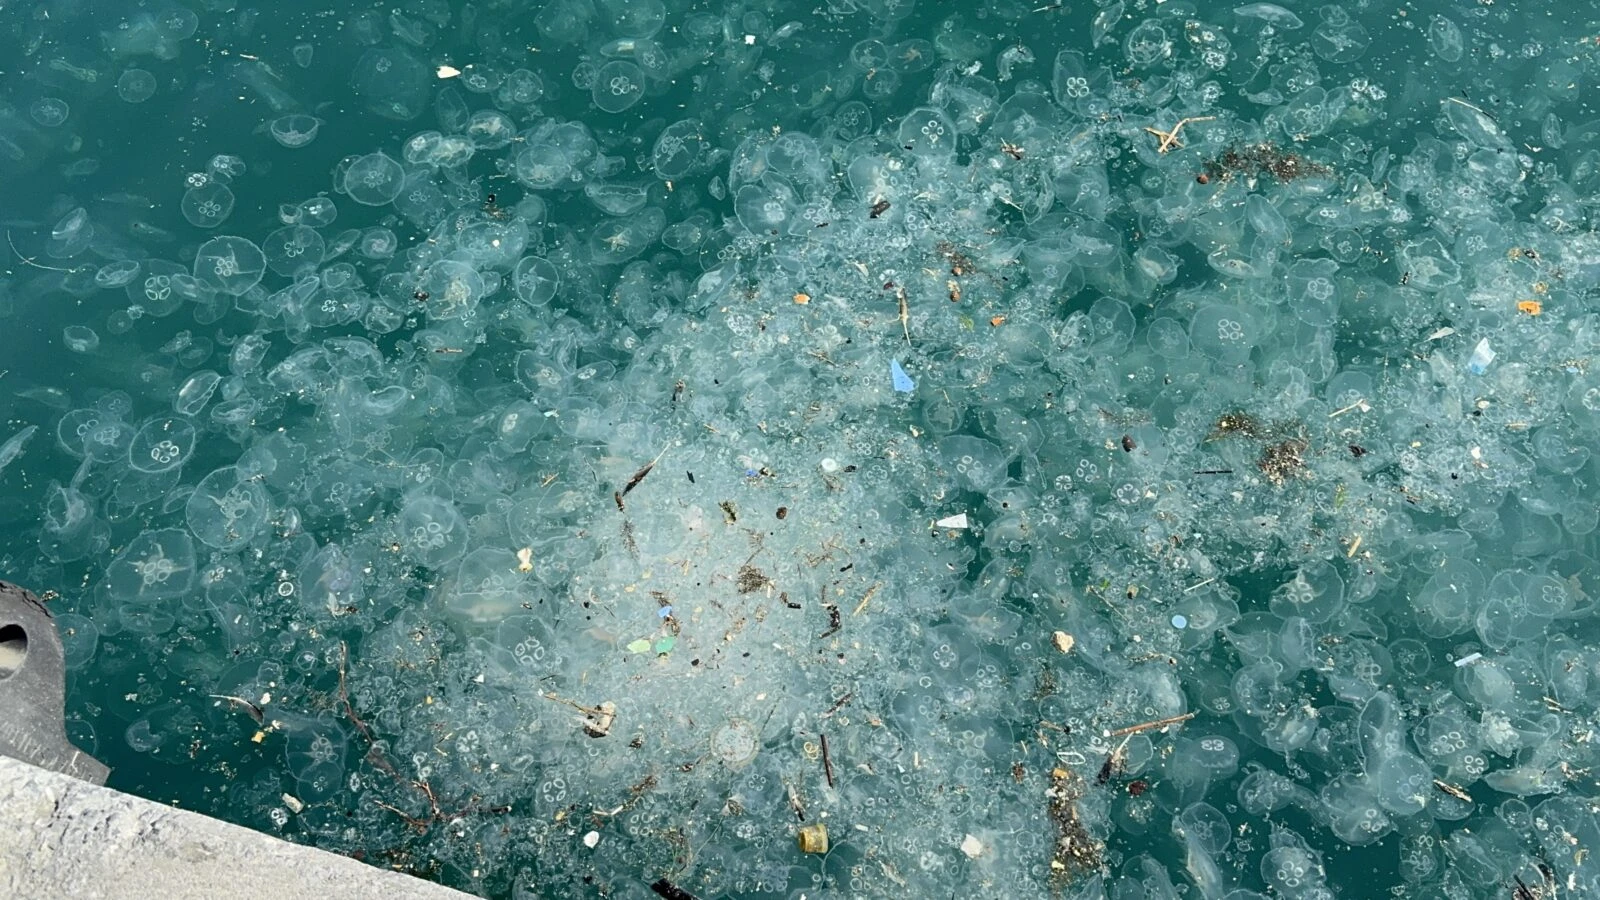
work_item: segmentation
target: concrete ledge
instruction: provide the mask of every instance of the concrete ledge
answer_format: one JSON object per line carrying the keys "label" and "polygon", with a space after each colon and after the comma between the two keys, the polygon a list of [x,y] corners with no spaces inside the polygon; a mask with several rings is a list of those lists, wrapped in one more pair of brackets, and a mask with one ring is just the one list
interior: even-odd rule
{"label": "concrete ledge", "polygon": [[419,900],[471,900],[470,895],[308,847],[298,845],[188,811],[174,809],[0,756],[0,896],[44,900],[211,900],[218,897]]}

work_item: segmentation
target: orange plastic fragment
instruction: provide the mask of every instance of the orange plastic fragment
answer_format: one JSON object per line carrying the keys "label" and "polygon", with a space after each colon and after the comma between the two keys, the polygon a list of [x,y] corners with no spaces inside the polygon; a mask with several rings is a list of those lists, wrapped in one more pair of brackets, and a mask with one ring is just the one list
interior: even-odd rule
{"label": "orange plastic fragment", "polygon": [[993,317],[988,321],[992,327],[998,327],[1006,321],[1006,317],[1002,315]]}
{"label": "orange plastic fragment", "polygon": [[1542,310],[1542,304],[1536,300],[1523,300],[1517,302],[1516,307],[1519,311],[1527,314],[1531,316],[1537,316],[1541,314]]}
{"label": "orange plastic fragment", "polygon": [[810,297],[807,293],[799,292],[794,295],[793,299],[794,303],[802,305],[809,303]]}

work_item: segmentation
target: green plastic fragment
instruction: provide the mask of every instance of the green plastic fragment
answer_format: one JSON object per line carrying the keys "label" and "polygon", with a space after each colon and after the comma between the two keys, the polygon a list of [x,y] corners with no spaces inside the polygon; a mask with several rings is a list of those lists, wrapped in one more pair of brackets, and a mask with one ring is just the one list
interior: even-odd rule
{"label": "green plastic fragment", "polygon": [[657,654],[666,654],[671,652],[675,647],[677,638],[675,636],[669,635],[658,639],[655,643],[654,649]]}
{"label": "green plastic fragment", "polygon": [[638,639],[629,643],[626,648],[629,652],[638,653],[647,652],[651,646],[650,641],[646,639]]}

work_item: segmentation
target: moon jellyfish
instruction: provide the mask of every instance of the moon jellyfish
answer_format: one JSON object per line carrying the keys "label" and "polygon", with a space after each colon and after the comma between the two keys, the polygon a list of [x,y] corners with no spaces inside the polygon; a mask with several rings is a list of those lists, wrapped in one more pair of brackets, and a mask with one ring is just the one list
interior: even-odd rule
{"label": "moon jellyfish", "polygon": [[357,252],[363,257],[376,260],[389,259],[394,255],[398,245],[398,240],[394,232],[389,229],[381,227],[372,227],[361,232],[356,246]]}
{"label": "moon jellyfish", "polygon": [[92,620],[85,616],[72,613],[56,613],[54,617],[57,631],[61,639],[65,667],[70,670],[81,667],[93,658],[97,650],[99,638],[99,629]]}
{"label": "moon jellyfish", "polygon": [[438,320],[459,318],[470,314],[477,306],[478,301],[484,293],[483,279],[472,266],[458,260],[441,260],[430,267],[421,280],[419,291],[427,296],[425,304],[429,317]]}
{"label": "moon jellyfish", "polygon": [[1247,359],[1258,337],[1259,328],[1253,314],[1244,308],[1213,305],[1198,309],[1191,322],[1190,337],[1193,346],[1214,359],[1226,363],[1241,363]]}
{"label": "moon jellyfish", "polygon": [[369,206],[380,206],[393,202],[405,187],[405,171],[398,162],[382,152],[375,152],[358,158],[345,172],[342,188],[354,201]]}
{"label": "moon jellyfish", "polygon": [[644,72],[635,64],[626,60],[612,60],[599,69],[591,89],[591,96],[596,106],[607,113],[620,113],[634,105],[643,96]]}
{"label": "moon jellyfish", "polygon": [[107,568],[105,580],[106,589],[113,600],[123,602],[144,602],[181,597],[190,590],[194,580],[196,563],[193,542],[186,532],[175,529],[160,529],[143,533],[129,543]]}
{"label": "moon jellyfish", "polygon": [[97,333],[89,327],[80,325],[72,325],[63,329],[63,344],[70,350],[77,353],[92,353],[100,346],[100,339]]}
{"label": "moon jellyfish", "polygon": [[658,136],[652,150],[652,165],[657,175],[664,180],[682,179],[701,170],[706,164],[712,148],[705,136],[702,124],[696,119],[684,119],[667,126]]}
{"label": "moon jellyfish", "polygon": [[192,225],[202,228],[216,227],[229,217],[235,204],[235,197],[230,188],[218,180],[209,180],[200,186],[188,189],[183,196],[180,206],[184,218]]}
{"label": "moon jellyfish", "polygon": [[430,496],[419,496],[408,501],[400,514],[398,525],[402,546],[420,564],[435,568],[453,561],[465,552],[468,537],[466,521],[450,501]]}
{"label": "moon jellyfish", "polygon": [[116,85],[117,94],[124,102],[135,104],[144,102],[156,93],[158,86],[155,75],[143,69],[133,68],[125,71],[119,78]]}
{"label": "moon jellyfish", "polygon": [[237,468],[230,466],[215,470],[203,479],[189,496],[185,509],[189,530],[205,545],[223,551],[232,551],[249,543],[258,533],[267,520],[269,505],[267,493],[258,481],[242,479]]}
{"label": "moon jellyfish", "polygon": [[134,436],[128,447],[129,464],[135,471],[146,474],[157,474],[169,471],[182,465],[194,452],[197,437],[195,428],[188,420],[174,417],[163,417],[146,422]]}
{"label": "moon jellyfish", "polygon": [[320,233],[306,225],[291,225],[274,231],[263,240],[262,251],[269,268],[278,275],[293,278],[308,272],[313,272],[322,264],[325,251],[325,242]]}
{"label": "moon jellyfish", "polygon": [[70,108],[66,101],[52,97],[36,100],[29,108],[29,112],[34,121],[45,127],[58,127],[66,122],[70,113]]}
{"label": "moon jellyfish", "polygon": [[301,113],[293,113],[273,119],[269,124],[269,133],[283,147],[294,149],[309,145],[316,137],[322,121],[315,117]]}
{"label": "moon jellyfish", "polygon": [[0,473],[19,457],[38,430],[37,426],[29,425],[0,445]]}
{"label": "moon jellyfish", "polygon": [[316,801],[327,797],[343,788],[348,741],[338,722],[330,716],[311,717],[303,715],[283,714],[279,720],[285,733],[285,763],[298,781],[298,792],[302,800]]}
{"label": "moon jellyfish", "polygon": [[898,143],[905,149],[919,156],[930,157],[944,157],[954,153],[955,129],[947,117],[941,110],[926,107],[913,110],[902,120],[898,132]]}
{"label": "moon jellyfish", "polygon": [[351,80],[354,91],[365,100],[372,111],[387,118],[404,121],[414,119],[426,109],[431,94],[429,83],[431,73],[427,65],[403,49],[390,47],[369,49],[358,62]]}
{"label": "moon jellyfish", "polygon": [[529,577],[519,570],[518,559],[510,550],[494,548],[479,548],[468,553],[462,560],[445,601],[447,608],[454,614],[470,622],[483,623],[498,622],[520,609],[528,598],[525,593]]}
{"label": "moon jellyfish", "polygon": [[593,260],[600,264],[614,264],[624,262],[638,255],[658,238],[665,225],[665,213],[659,208],[649,207],[637,215],[626,219],[610,219],[597,226],[590,236],[589,247]]}
{"label": "moon jellyfish", "polygon": [[141,264],[136,260],[127,259],[111,262],[97,270],[94,277],[95,285],[100,288],[109,289],[123,287],[132,282],[137,276],[141,270]]}
{"label": "moon jellyfish", "polygon": [[95,229],[85,209],[79,206],[60,218],[52,228],[46,251],[52,258],[63,259],[75,256],[87,248],[95,233]]}
{"label": "moon jellyfish", "polygon": [[260,249],[247,239],[236,236],[222,236],[208,241],[199,248],[194,263],[193,275],[199,281],[220,293],[237,297],[244,294],[260,282],[266,269],[266,259]]}
{"label": "moon jellyfish", "polygon": [[558,291],[560,284],[560,273],[552,263],[542,257],[528,256],[519,261],[513,270],[511,276],[512,286],[518,298],[530,306],[539,307],[548,304]]}

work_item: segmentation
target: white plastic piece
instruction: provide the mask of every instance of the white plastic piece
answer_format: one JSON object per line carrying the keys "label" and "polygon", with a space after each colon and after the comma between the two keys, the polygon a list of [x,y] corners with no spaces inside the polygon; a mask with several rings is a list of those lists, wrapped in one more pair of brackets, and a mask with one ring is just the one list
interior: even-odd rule
{"label": "white plastic piece", "polygon": [[448,65],[439,65],[436,71],[437,78],[442,79],[447,79],[456,77],[461,74],[460,70]]}
{"label": "white plastic piece", "polygon": [[1474,652],[1455,661],[1454,665],[1458,668],[1461,668],[1470,665],[1483,658],[1481,652]]}
{"label": "white plastic piece", "polygon": [[970,834],[966,834],[960,845],[961,850],[969,859],[975,859],[983,853],[984,846],[978,838]]}
{"label": "white plastic piece", "polygon": [[967,529],[969,526],[968,518],[965,512],[937,520],[935,524],[940,528],[955,529]]}
{"label": "white plastic piece", "polygon": [[1479,341],[1468,361],[1467,368],[1473,375],[1483,375],[1497,356],[1496,352],[1491,349],[1488,339],[1484,338]]}
{"label": "white plastic piece", "polygon": [[598,831],[590,831],[584,835],[583,842],[586,847],[592,849],[599,843],[600,837]]}

